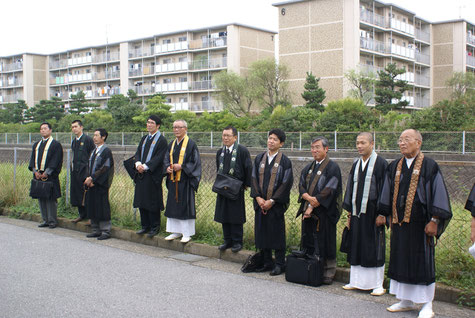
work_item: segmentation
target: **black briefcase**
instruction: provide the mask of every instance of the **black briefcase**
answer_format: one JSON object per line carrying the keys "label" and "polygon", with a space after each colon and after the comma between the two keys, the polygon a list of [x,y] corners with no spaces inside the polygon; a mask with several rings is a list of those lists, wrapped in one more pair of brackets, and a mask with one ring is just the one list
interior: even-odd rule
{"label": "black briefcase", "polygon": [[344,253],[349,254],[351,250],[351,231],[347,228],[349,227],[345,227],[342,233],[341,245],[340,246],[340,251]]}
{"label": "black briefcase", "polygon": [[46,181],[36,179],[32,179],[31,181],[30,192],[30,197],[31,197],[35,199],[52,199],[53,195],[53,183],[52,181],[44,180]]}
{"label": "black briefcase", "polygon": [[323,261],[319,255],[301,255],[291,254],[287,256],[286,262],[285,279],[290,282],[317,287],[323,285],[323,269],[324,271]]}
{"label": "black briefcase", "polygon": [[226,174],[222,174],[218,173],[215,181],[212,188],[212,191],[221,195],[231,200],[237,200],[240,191],[243,183],[244,182],[232,176]]}

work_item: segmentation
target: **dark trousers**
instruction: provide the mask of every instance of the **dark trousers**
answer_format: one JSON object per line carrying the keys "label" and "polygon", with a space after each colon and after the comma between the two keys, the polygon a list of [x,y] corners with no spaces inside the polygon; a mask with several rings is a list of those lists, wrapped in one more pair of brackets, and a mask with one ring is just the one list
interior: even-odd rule
{"label": "dark trousers", "polygon": [[[275,264],[281,266],[282,268],[285,264],[285,249],[276,249],[275,252]],[[262,251],[264,259],[264,264],[267,265],[273,265],[272,254],[272,249],[264,249],[260,250]]]}
{"label": "dark trousers", "polygon": [[142,228],[145,229],[149,230],[150,229],[154,230],[156,229],[160,229],[161,218],[160,217],[160,211],[156,212],[151,211],[141,208],[140,207],[140,212],[141,222]]}
{"label": "dark trousers", "polygon": [[78,206],[78,211],[79,217],[83,219],[87,219],[87,217],[86,208],[83,206]]}
{"label": "dark trousers", "polygon": [[237,243],[242,245],[243,237],[243,224],[222,223],[223,233],[224,242],[227,244],[235,244]]}

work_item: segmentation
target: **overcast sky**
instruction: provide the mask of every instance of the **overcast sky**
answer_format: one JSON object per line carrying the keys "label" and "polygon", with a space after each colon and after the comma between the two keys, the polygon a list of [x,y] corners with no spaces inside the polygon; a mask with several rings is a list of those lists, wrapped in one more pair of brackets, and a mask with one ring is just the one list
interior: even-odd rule
{"label": "overcast sky", "polygon": [[[89,0],[69,1],[65,0],[21,1],[6,0],[1,3],[0,56],[6,56],[25,52],[47,54],[78,48],[105,44],[107,40],[111,43],[152,36],[156,34],[236,22],[274,31],[278,31],[278,11],[272,4],[283,1],[275,0],[138,0],[133,1],[129,0]],[[392,0],[387,1],[416,13],[420,17],[433,22],[462,18],[475,24],[475,0]]]}

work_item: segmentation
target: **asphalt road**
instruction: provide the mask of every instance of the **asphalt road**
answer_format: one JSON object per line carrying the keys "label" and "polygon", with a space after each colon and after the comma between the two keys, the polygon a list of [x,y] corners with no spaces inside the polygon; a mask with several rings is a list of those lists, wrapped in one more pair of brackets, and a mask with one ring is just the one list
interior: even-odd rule
{"label": "asphalt road", "polygon": [[[271,278],[268,274],[241,274],[239,264],[112,239],[103,242],[86,238],[84,233],[58,228],[52,230],[36,228],[37,223],[0,217],[0,317],[185,317],[389,317],[393,318],[408,317],[417,317],[417,311],[402,313],[388,313],[385,307],[397,301],[391,296],[373,297],[364,292],[344,291],[339,283],[317,288],[302,286],[285,282],[283,275]],[[438,317],[473,317],[473,311],[448,304],[435,302],[434,307]]]}

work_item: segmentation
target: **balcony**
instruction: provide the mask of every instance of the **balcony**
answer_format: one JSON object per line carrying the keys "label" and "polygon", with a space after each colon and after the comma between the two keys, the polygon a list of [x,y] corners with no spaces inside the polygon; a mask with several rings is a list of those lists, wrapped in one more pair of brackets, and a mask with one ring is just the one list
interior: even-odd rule
{"label": "balcony", "polygon": [[96,80],[105,80],[120,79],[120,71],[110,71],[106,72],[99,72],[94,74],[93,78]]}
{"label": "balcony", "polygon": [[69,58],[68,61],[68,66],[74,66],[84,64],[88,64],[92,63],[92,56],[90,55],[88,56],[79,57],[73,58]]}
{"label": "balcony", "polygon": [[367,50],[375,51],[381,53],[386,53],[386,46],[384,42],[378,41],[372,39],[360,37],[360,48]]}
{"label": "balcony", "polygon": [[95,91],[94,92],[94,97],[100,98],[103,97],[109,97],[115,95],[120,94],[120,87],[115,87],[107,88],[109,87],[105,87],[103,88],[99,88]]}
{"label": "balcony", "polygon": [[413,48],[405,47],[393,44],[391,44],[391,53],[395,55],[397,55],[408,58],[413,59],[415,58],[415,51]]}
{"label": "balcony", "polygon": [[383,71],[384,69],[383,67],[373,66],[374,65],[359,64],[359,68],[360,72],[366,74],[373,73],[377,76],[379,71]]}
{"label": "balcony", "polygon": [[154,51],[155,54],[165,53],[170,52],[187,50],[189,46],[188,47],[188,42],[184,41],[180,41],[182,42],[168,43],[169,44],[156,45]]}
{"label": "balcony", "polygon": [[430,86],[430,78],[429,76],[417,75],[416,73],[415,82],[416,84],[422,86]]}
{"label": "balcony", "polygon": [[426,64],[430,65],[430,55],[416,52],[415,55],[416,60],[417,62]]}
{"label": "balcony", "polygon": [[107,62],[118,61],[120,60],[120,56],[119,52],[110,52],[112,53],[101,54],[95,55],[93,61],[94,59],[94,63],[103,63]]}
{"label": "balcony", "polygon": [[409,83],[414,83],[414,73],[412,72],[407,72],[402,74],[401,74],[395,77],[395,79],[399,80],[403,80],[408,82]]}
{"label": "balcony", "polygon": [[360,12],[360,20],[370,24],[376,25],[385,28],[386,26],[385,20],[384,16],[377,14],[365,9],[361,9]]}
{"label": "balcony", "polygon": [[132,88],[137,94],[138,95],[150,95],[154,93],[154,87],[151,85],[138,85],[140,86],[135,86]]}
{"label": "balcony", "polygon": [[190,105],[190,111],[196,112],[213,111],[213,112],[220,111],[223,109],[223,105],[216,101],[212,100],[210,101],[198,101],[189,103]]}
{"label": "balcony", "polygon": [[16,63],[6,64],[0,64],[0,72],[9,72],[22,70],[23,66],[23,62],[14,62]]}
{"label": "balcony", "polygon": [[183,91],[187,91],[189,88],[188,82],[180,82],[178,83],[171,83],[159,84],[155,84],[155,88],[154,92],[156,93],[163,92],[168,92]]}
{"label": "balcony", "polygon": [[402,32],[407,34],[414,35],[415,32],[413,31],[415,30],[414,26],[399,20],[395,19],[391,19],[390,22],[390,26],[391,28]]}
{"label": "balcony", "polygon": [[199,81],[191,82],[189,88],[191,90],[208,90],[215,89],[216,87],[214,83],[210,80],[205,80],[207,81]]}
{"label": "balcony", "polygon": [[160,64],[155,66],[155,73],[171,72],[178,71],[184,71],[188,70],[188,62],[180,62],[176,63]]}
{"label": "balcony", "polygon": [[16,94],[10,95],[0,96],[0,102],[7,103],[15,103],[20,99],[24,99],[23,96],[23,94],[18,93]]}
{"label": "balcony", "polygon": [[471,35],[467,35],[467,43],[475,46],[475,36]]}
{"label": "balcony", "polygon": [[13,87],[22,86],[23,84],[22,79],[15,78],[13,79],[11,78],[5,81],[1,80],[0,81],[0,87],[8,88],[9,87]]}
{"label": "balcony", "polygon": [[419,40],[430,43],[430,33],[428,32],[426,32],[416,28],[415,36],[417,40]]}
{"label": "balcony", "polygon": [[141,68],[137,69],[129,69],[129,76],[139,76],[143,75],[143,72]]}
{"label": "balcony", "polygon": [[66,68],[68,65],[68,61],[65,59],[62,60],[50,61],[49,65],[49,69],[51,69]]}
{"label": "balcony", "polygon": [[[86,91],[82,91],[84,94],[86,99],[87,98],[92,98],[93,96],[93,91],[91,90],[84,90]],[[80,92],[78,91],[74,91],[76,92],[68,92],[68,96],[70,100],[72,95],[75,95]]]}
{"label": "balcony", "polygon": [[182,102],[178,103],[166,103],[171,106],[171,107],[170,111],[173,112],[184,110],[189,110],[189,103],[187,102]]}
{"label": "balcony", "polygon": [[471,55],[467,54],[467,65],[474,67],[475,67],[475,57]]}
{"label": "balcony", "polygon": [[416,107],[423,108],[430,107],[430,101],[429,97],[416,97],[414,101],[414,106]]}
{"label": "balcony", "polygon": [[192,70],[214,69],[219,68],[223,68],[227,67],[227,58],[215,58],[217,59],[213,59],[207,60],[208,59],[200,60],[196,60],[190,63],[189,65],[189,69]]}
{"label": "balcony", "polygon": [[[408,106],[414,106],[414,98],[413,96],[409,96],[403,95],[400,100],[403,101],[407,101],[408,103],[407,107]],[[392,98],[392,104],[396,104],[400,101],[399,100],[394,98],[393,100]]]}
{"label": "balcony", "polygon": [[197,40],[190,41],[189,48],[193,50],[200,49],[208,48],[223,47],[227,45],[227,39],[226,35],[221,37],[213,38],[205,38]]}

